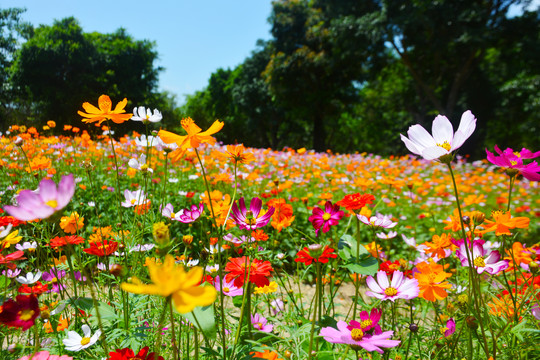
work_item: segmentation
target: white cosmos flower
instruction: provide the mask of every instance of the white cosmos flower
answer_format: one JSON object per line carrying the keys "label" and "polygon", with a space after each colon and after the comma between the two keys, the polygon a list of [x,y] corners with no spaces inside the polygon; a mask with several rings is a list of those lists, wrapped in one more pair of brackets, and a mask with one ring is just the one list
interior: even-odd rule
{"label": "white cosmos flower", "polygon": [[20,276],[16,278],[16,282],[17,281],[22,284],[26,284],[27,285],[32,284],[36,282],[41,278],[42,274],[40,271],[38,271],[34,274],[31,272],[27,273],[26,276]]}
{"label": "white cosmos flower", "polygon": [[156,109],[155,108],[152,114],[150,107],[146,110],[144,106],[139,106],[141,107],[135,108],[133,110],[134,115],[131,119],[131,120],[136,121],[141,121],[144,123],[155,122],[153,123],[158,122],[162,120],[162,114]]}
{"label": "white cosmos flower", "polygon": [[124,191],[125,201],[120,204],[124,207],[131,207],[146,204],[147,200],[143,190],[140,189],[135,191],[130,191],[127,189]]}
{"label": "white cosmos flower", "polygon": [[83,349],[87,348],[96,343],[99,338],[101,334],[101,330],[97,330],[93,336],[91,336],[91,331],[88,325],[84,324],[81,328],[84,336],[82,337],[75,331],[68,331],[68,337],[62,340],[67,350],[72,351],[79,351]]}
{"label": "white cosmos flower", "polygon": [[434,160],[451,153],[455,150],[462,146],[466,139],[468,139],[474,131],[476,126],[476,119],[470,110],[466,110],[462,115],[458,129],[454,134],[451,122],[445,116],[439,115],[433,120],[432,129],[433,136],[428,133],[421,125],[414,125],[410,127],[407,132],[408,138],[401,134],[400,135],[407,148],[413,153],[421,156],[427,160]]}
{"label": "white cosmos flower", "polygon": [[137,159],[133,158],[129,160],[128,165],[131,168],[136,169],[142,171],[148,171],[152,173],[153,173],[153,169],[148,166],[146,162],[146,156],[147,155],[143,154]]}

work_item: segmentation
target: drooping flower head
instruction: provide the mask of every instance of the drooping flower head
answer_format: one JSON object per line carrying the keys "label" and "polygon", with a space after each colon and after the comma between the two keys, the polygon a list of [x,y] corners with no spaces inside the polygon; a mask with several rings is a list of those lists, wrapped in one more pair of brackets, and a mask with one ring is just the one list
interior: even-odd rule
{"label": "drooping flower head", "polygon": [[414,125],[409,128],[407,133],[408,137],[400,134],[402,140],[411,152],[422,157],[427,160],[435,160],[450,154],[461,147],[465,141],[471,136],[475,129],[476,125],[476,119],[470,110],[466,110],[462,115],[458,129],[454,134],[452,125],[448,118],[442,115],[438,115],[433,121],[432,130],[433,137],[420,125]]}
{"label": "drooping flower head", "polygon": [[75,182],[72,174],[63,176],[57,186],[53,180],[47,179],[43,179],[40,183],[37,191],[27,190],[22,190],[17,197],[17,206],[4,206],[4,210],[17,219],[24,221],[29,221],[39,219],[45,219],[64,208],[69,203],[75,192]]}
{"label": "drooping flower head", "polygon": [[128,120],[133,116],[130,113],[126,114],[124,109],[127,104],[127,99],[125,98],[117,104],[114,110],[112,110],[112,102],[109,96],[105,95],[101,95],[98,100],[99,109],[88,102],[84,102],[82,106],[87,113],[78,110],[78,114],[83,117],[82,121],[85,123],[92,123],[97,121],[99,126],[105,120],[109,119],[118,124],[122,123]]}
{"label": "drooping flower head", "polygon": [[312,224],[315,230],[317,237],[319,232],[322,228],[323,234],[329,231],[331,226],[334,226],[338,224],[340,219],[344,216],[344,212],[340,210],[337,204],[333,205],[329,200],[325,204],[324,210],[318,207],[313,208],[312,214],[308,219]]}
{"label": "drooping flower head", "polygon": [[495,144],[495,150],[499,156],[495,155],[486,149],[487,160],[495,165],[504,168],[506,173],[510,176],[514,176],[520,173],[527,179],[531,181],[540,181],[540,166],[536,161],[526,164],[522,161],[525,159],[532,159],[540,156],[540,151],[534,153],[527,149],[523,148],[521,152],[514,152],[510,147],[503,151]]}
{"label": "drooping flower head", "polygon": [[418,281],[415,279],[410,279],[403,276],[403,272],[399,271],[395,271],[392,275],[391,283],[389,280],[385,272],[381,270],[377,272],[377,282],[371,275],[366,279],[366,283],[370,290],[366,292],[366,296],[375,297],[381,300],[389,300],[393,302],[398,299],[412,299],[417,297],[419,293]]}
{"label": "drooping flower head", "polygon": [[159,131],[158,135],[165,144],[176,143],[179,148],[187,149],[192,148],[197,148],[202,143],[208,143],[212,145],[217,141],[211,136],[221,130],[224,124],[224,123],[217,120],[213,123],[207,131],[203,132],[201,128],[197,126],[193,120],[189,117],[181,120],[181,126],[187,133],[187,135],[182,136],[163,130]]}
{"label": "drooping flower head", "polygon": [[301,262],[309,266],[312,262],[328,263],[329,258],[337,258],[337,254],[335,254],[333,249],[328,246],[323,247],[319,244],[313,244],[308,247],[304,247],[302,250],[298,252],[296,257],[295,262]]}
{"label": "drooping flower head", "polygon": [[274,212],[274,208],[270,206],[266,212],[262,211],[262,200],[256,197],[251,199],[249,211],[246,207],[244,198],[239,198],[238,205],[235,202],[232,207],[232,211],[231,216],[234,221],[239,227],[241,229],[253,230],[267,225],[271,218]]}
{"label": "drooping flower head", "polygon": [[[481,239],[473,240],[472,252],[470,255],[472,258],[472,265],[476,269],[478,274],[482,274],[485,271],[490,274],[494,275],[508,268],[509,264],[509,260],[500,260],[501,258],[499,251],[491,250],[485,246],[485,241]],[[466,246],[469,247],[469,244],[462,240],[455,242],[460,248],[455,252],[461,262],[462,266],[470,266],[467,256],[467,251]]]}

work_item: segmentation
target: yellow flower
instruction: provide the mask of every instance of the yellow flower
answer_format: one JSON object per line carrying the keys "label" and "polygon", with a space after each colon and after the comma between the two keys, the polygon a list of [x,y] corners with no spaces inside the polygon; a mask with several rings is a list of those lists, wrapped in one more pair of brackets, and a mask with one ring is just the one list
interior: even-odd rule
{"label": "yellow flower", "polygon": [[0,249],[8,248],[12,245],[19,243],[22,238],[22,236],[18,236],[18,230],[15,230],[0,241]]}
{"label": "yellow flower", "polygon": [[197,148],[202,143],[208,143],[212,145],[217,141],[211,136],[221,130],[224,124],[224,123],[217,120],[211,125],[209,129],[203,132],[201,128],[196,125],[190,117],[181,120],[181,126],[188,134],[184,136],[179,135],[163,130],[159,131],[158,135],[165,144],[176,143],[181,149]]}
{"label": "yellow flower", "polygon": [[47,121],[47,126],[49,126],[49,128],[55,128],[56,126],[56,125],[55,121],[51,120]]}
{"label": "yellow flower", "polygon": [[138,279],[134,277],[131,283],[122,283],[121,287],[124,291],[138,294],[159,295],[165,297],[171,296],[174,305],[177,311],[182,314],[190,312],[197,306],[204,306],[212,304],[215,301],[217,293],[214,287],[198,285],[202,279],[203,271],[201,267],[193,267],[187,274],[182,267],[176,265],[174,259],[171,255],[167,255],[164,260],[163,264],[158,264],[154,261],[148,261],[149,274],[153,284],[144,284]]}
{"label": "yellow flower", "polygon": [[153,225],[153,237],[156,243],[163,246],[168,244],[170,240],[170,237],[169,226],[167,225],[163,222],[159,222],[154,224]]}
{"label": "yellow flower", "polygon": [[76,212],[72,212],[69,216],[65,216],[61,218],[60,222],[60,226],[64,231],[65,233],[74,234],[79,230],[83,229],[84,223],[84,217],[80,217],[80,215]]}
{"label": "yellow flower", "polygon": [[276,292],[278,287],[277,283],[275,281],[271,281],[268,285],[260,287],[256,287],[254,291],[254,294],[268,294]]}
{"label": "yellow flower", "polygon": [[125,98],[117,104],[114,110],[112,110],[112,102],[109,96],[105,95],[101,95],[98,100],[99,109],[87,102],[83,103],[82,106],[87,113],[78,110],[78,114],[84,118],[81,120],[85,123],[92,123],[97,121],[99,125],[104,121],[108,119],[112,120],[114,122],[119,124],[130,119],[134,115],[130,113],[126,114],[124,109],[127,104],[127,99]]}

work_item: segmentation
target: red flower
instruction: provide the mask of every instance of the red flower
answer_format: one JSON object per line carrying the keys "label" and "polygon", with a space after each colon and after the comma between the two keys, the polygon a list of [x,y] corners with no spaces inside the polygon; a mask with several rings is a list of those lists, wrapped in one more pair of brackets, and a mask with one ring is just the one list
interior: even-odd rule
{"label": "red flower", "polygon": [[107,256],[113,253],[117,250],[119,243],[111,240],[101,240],[103,241],[98,241],[91,244],[89,248],[82,250],[86,253],[102,257],[103,256]]}
{"label": "red flower", "polygon": [[11,262],[11,261],[27,259],[21,256],[25,255],[24,254],[24,252],[20,250],[19,250],[5,256],[1,254],[0,255],[0,264],[4,264],[10,269],[15,269],[16,265],[12,263]]}
{"label": "red flower", "polygon": [[49,284],[43,284],[39,281],[37,281],[34,285],[30,285],[26,284],[18,288],[18,292],[22,294],[32,294],[38,296],[44,293],[49,291]]}
{"label": "red flower", "polygon": [[50,240],[50,242],[49,246],[53,248],[62,247],[68,244],[74,245],[84,243],[84,238],[81,237],[76,235],[71,235],[73,236],[56,237]]}
{"label": "red flower", "polygon": [[350,194],[346,195],[343,199],[337,202],[336,205],[342,206],[348,210],[352,211],[361,209],[368,204],[372,204],[375,199],[374,195],[368,194],[363,194],[358,193],[354,194]]}
{"label": "red flower", "polygon": [[34,325],[36,319],[40,313],[37,297],[33,295],[18,295],[15,302],[13,299],[8,299],[2,306],[2,310],[0,314],[0,323],[1,323],[9,327],[14,327],[21,328],[25,331]]}
{"label": "red flower", "polygon": [[238,258],[230,258],[224,270],[229,272],[224,279],[228,282],[234,279],[234,284],[237,288],[243,286],[247,272],[246,263],[249,267],[249,281],[259,287],[266,286],[270,284],[268,277],[270,277],[273,270],[270,261],[263,261],[255,259],[250,263],[250,259],[245,257]]}
{"label": "red flower", "polygon": [[327,246],[325,246],[323,250],[322,245],[316,244],[308,246],[310,247],[305,247],[297,253],[297,257],[294,262],[302,262],[309,266],[312,262],[327,263],[329,260],[329,258],[337,258],[337,254],[335,254],[333,249]]}
{"label": "red flower", "polygon": [[128,348],[121,349],[117,349],[116,352],[110,352],[108,360],[126,360],[130,359],[143,360],[164,360],[163,356],[159,356],[153,352],[149,353],[149,347],[147,346],[142,348],[136,356],[132,350]]}
{"label": "red flower", "polygon": [[395,270],[400,270],[400,265],[399,261],[395,260],[397,261],[392,262],[388,260],[380,264],[380,270],[385,271],[388,276],[391,276]]}
{"label": "red flower", "polygon": [[23,221],[18,220],[11,216],[3,216],[1,217],[0,218],[0,227],[10,225],[8,224],[12,224],[13,227],[17,227],[18,225],[26,223]]}

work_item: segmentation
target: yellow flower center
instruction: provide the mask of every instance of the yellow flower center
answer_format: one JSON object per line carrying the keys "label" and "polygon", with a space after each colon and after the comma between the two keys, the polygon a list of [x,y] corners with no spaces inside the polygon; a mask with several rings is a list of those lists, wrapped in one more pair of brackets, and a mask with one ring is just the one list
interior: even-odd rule
{"label": "yellow flower center", "polygon": [[441,144],[435,144],[438,146],[443,148],[447,151],[450,151],[451,147],[451,145],[446,141],[445,141]]}
{"label": "yellow flower center", "polygon": [[130,201],[132,205],[136,203],[136,199],[131,199]]}
{"label": "yellow flower center", "polygon": [[263,324],[261,322],[257,322],[259,323],[256,323],[256,328],[258,329],[262,329],[263,328]]}
{"label": "yellow flower center", "polygon": [[486,266],[484,258],[481,256],[477,256],[474,260],[473,262],[475,267],[484,267]]}
{"label": "yellow flower center", "polygon": [[140,166],[141,171],[144,171],[148,170],[148,165],[144,164]]}
{"label": "yellow flower center", "polygon": [[35,313],[35,311],[30,309],[24,309],[26,310],[22,310],[18,313],[20,321],[21,320],[26,321],[30,320]]}
{"label": "yellow flower center", "polygon": [[446,327],[441,327],[440,330],[441,334],[445,335],[443,334],[448,330],[450,330]]}
{"label": "yellow flower center", "polygon": [[85,345],[86,345],[90,342],[90,338],[88,337],[83,337],[81,340],[80,344],[84,346]]}
{"label": "yellow flower center", "polygon": [[387,287],[389,288],[385,289],[384,293],[388,296],[394,296],[398,293],[396,289],[392,287]]}
{"label": "yellow flower center", "polygon": [[58,278],[56,277],[55,277],[51,279],[52,284],[53,283],[57,283],[58,282]]}
{"label": "yellow flower center", "polygon": [[223,290],[226,294],[227,293],[230,291],[230,288],[228,287],[224,287]]}
{"label": "yellow flower center", "polygon": [[356,341],[360,341],[363,338],[364,334],[362,330],[357,328],[353,328],[351,332],[351,338]]}
{"label": "yellow flower center", "polygon": [[50,200],[46,202],[45,203],[45,204],[52,208],[56,208],[58,205],[57,201],[53,199],[54,200]]}
{"label": "yellow flower center", "polygon": [[324,221],[328,221],[331,217],[331,214],[325,212],[323,215],[323,217],[322,217]]}
{"label": "yellow flower center", "polygon": [[510,162],[512,166],[513,166],[517,165],[517,161],[511,160]]}
{"label": "yellow flower center", "polygon": [[521,154],[518,152],[514,152],[513,154],[519,158],[521,158]]}
{"label": "yellow flower center", "polygon": [[360,323],[360,327],[363,329],[364,329],[372,325],[373,323],[371,319],[366,319],[368,320],[365,320]]}

